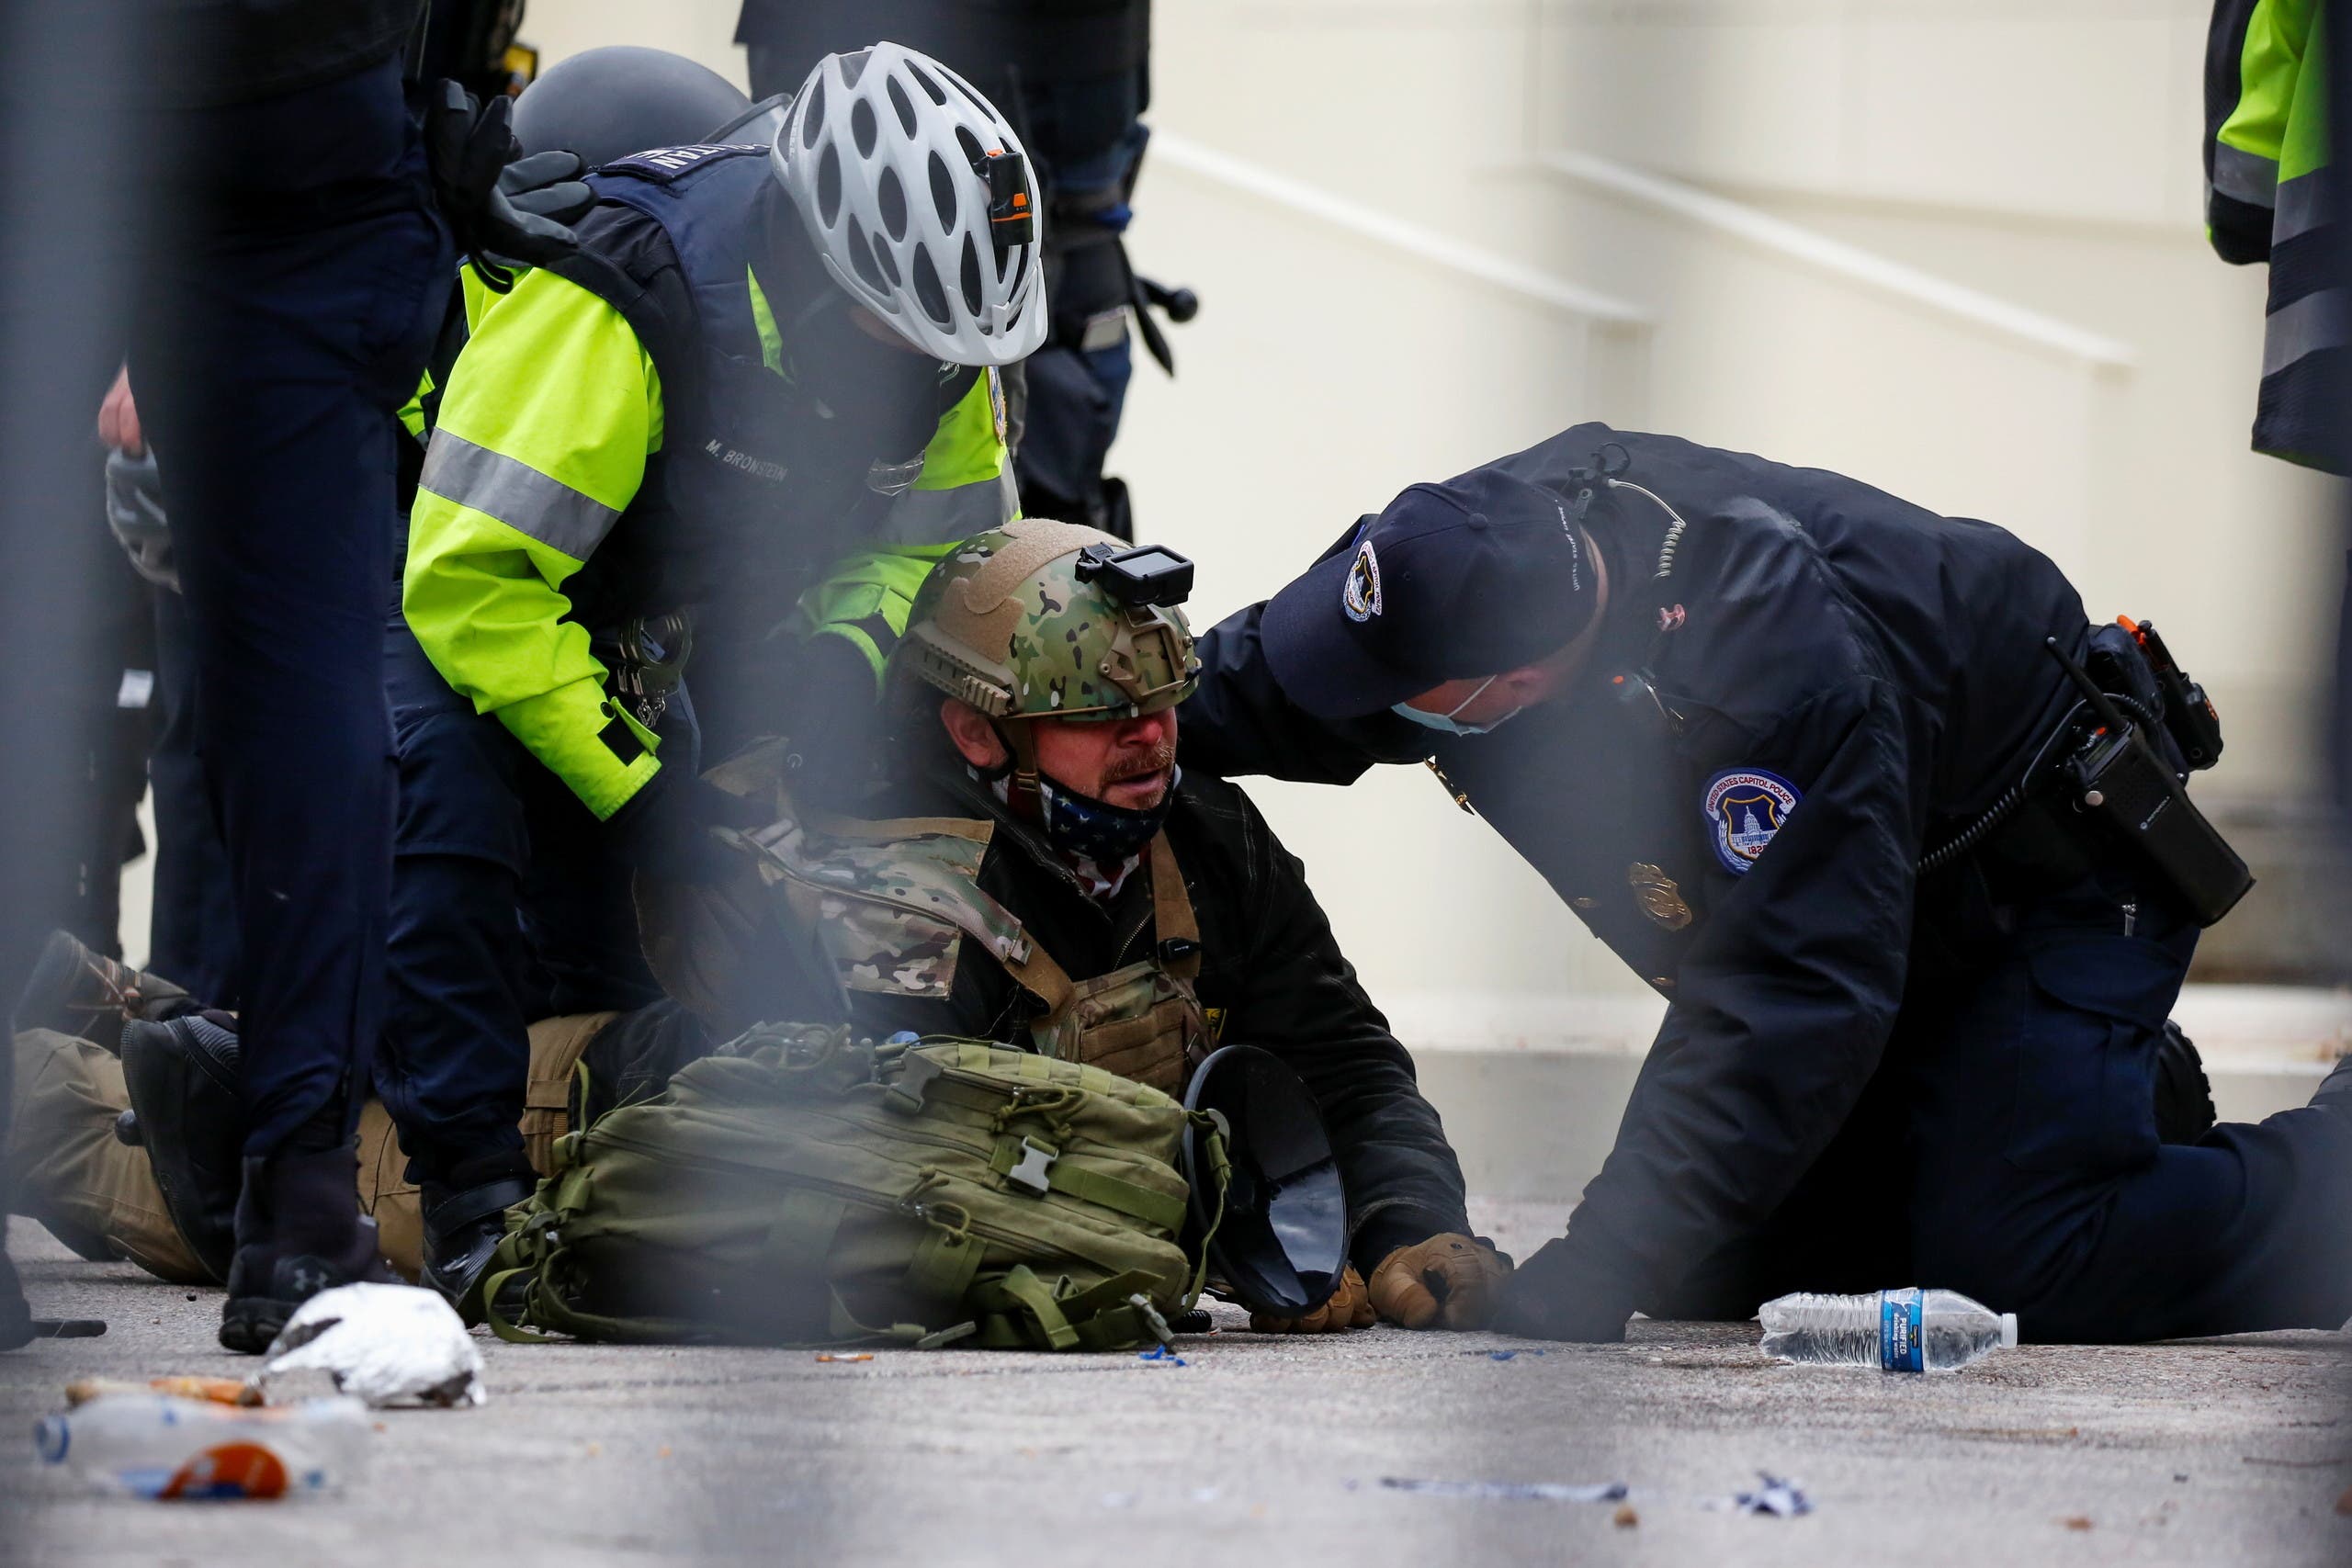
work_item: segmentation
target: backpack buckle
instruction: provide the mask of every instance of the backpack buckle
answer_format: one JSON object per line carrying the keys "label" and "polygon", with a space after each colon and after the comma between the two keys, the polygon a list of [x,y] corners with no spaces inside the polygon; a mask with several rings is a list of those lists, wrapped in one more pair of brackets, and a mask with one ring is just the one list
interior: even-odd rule
{"label": "backpack buckle", "polygon": [[1144,1327],[1149,1332],[1163,1349],[1172,1348],[1172,1330],[1167,1319],[1146,1295],[1139,1292],[1128,1295],[1128,1303],[1136,1310]]}
{"label": "backpack buckle", "polygon": [[919,1114],[923,1111],[928,1085],[944,1071],[939,1062],[932,1057],[910,1055],[905,1057],[897,1077],[888,1087],[889,1108],[910,1114]]}
{"label": "backpack buckle", "polygon": [[930,1350],[939,1348],[972,1335],[978,1331],[978,1323],[967,1321],[926,1334],[912,1342],[912,1348],[919,1350]]}
{"label": "backpack buckle", "polygon": [[1025,1189],[1042,1198],[1050,1191],[1048,1174],[1058,1155],[1058,1151],[1023,1135],[1021,1141],[1021,1158],[1005,1175],[1009,1182]]}

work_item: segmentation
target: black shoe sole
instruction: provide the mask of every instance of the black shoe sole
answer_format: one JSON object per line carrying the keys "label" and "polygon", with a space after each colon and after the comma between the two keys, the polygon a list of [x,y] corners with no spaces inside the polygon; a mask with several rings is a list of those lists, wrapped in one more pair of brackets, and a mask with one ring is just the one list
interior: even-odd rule
{"label": "black shoe sole", "polygon": [[256,1355],[266,1352],[300,1304],[267,1297],[230,1298],[225,1306],[218,1340],[225,1348],[238,1353]]}

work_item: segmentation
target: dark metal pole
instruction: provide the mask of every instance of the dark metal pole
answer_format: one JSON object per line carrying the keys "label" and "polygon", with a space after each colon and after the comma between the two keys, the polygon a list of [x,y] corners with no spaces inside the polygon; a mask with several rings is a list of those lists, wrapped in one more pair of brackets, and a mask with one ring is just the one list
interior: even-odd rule
{"label": "dark metal pole", "polygon": [[[98,587],[82,574],[91,554],[75,547],[74,530],[103,527],[102,516],[86,515],[90,467],[99,461],[94,417],[119,351],[129,274],[128,123],[132,7],[117,3],[58,5],[43,0],[0,0],[0,153],[28,184],[0,233],[0,1008],[12,1009],[43,939],[67,908],[74,875],[71,803],[86,786],[79,776],[100,713],[74,711],[88,683],[57,664],[89,639],[76,636]],[[15,1272],[0,1247],[0,1348],[20,1343],[31,1328]],[[0,1140],[5,1140],[13,1107],[13,1065],[0,1068]],[[5,1213],[9,1175],[0,1159],[0,1213]]]}

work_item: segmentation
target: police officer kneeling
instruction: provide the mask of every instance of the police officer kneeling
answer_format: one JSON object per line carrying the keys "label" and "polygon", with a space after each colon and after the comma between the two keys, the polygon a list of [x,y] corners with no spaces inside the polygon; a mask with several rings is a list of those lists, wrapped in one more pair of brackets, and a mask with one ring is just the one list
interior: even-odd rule
{"label": "police officer kneeling", "polygon": [[1558,1238],[1516,1274],[1498,1325],[1536,1337],[1613,1341],[1631,1314],[1739,1318],[1784,1290],[1871,1290],[1916,1279],[1998,1303],[2041,1340],[2116,1341],[2342,1323],[2352,1311],[2352,1066],[2338,1067],[2307,1108],[2160,1145],[2153,1088],[2166,1021],[2198,937],[2249,885],[2243,866],[2189,804],[2179,780],[2219,754],[2218,723],[2154,637],[2087,623],[2078,595],[2049,559],[1994,525],[1938,515],[1839,476],[1590,423],[1445,483],[1414,486],[1348,534],[1286,590],[1214,628],[1185,728],[1185,761],[1206,771],[1346,783],[1374,762],[1429,762],[1464,807],[1486,816],[1597,934],[1670,1002],[1609,1157]]}
{"label": "police officer kneeling", "polygon": [[[1045,337],[1030,176],[1010,124],[936,62],[888,42],[820,62],[772,142],[654,148],[610,161],[590,175],[576,249],[522,274],[494,304],[482,294],[435,414],[406,542],[399,625],[387,642],[387,683],[401,773],[389,962],[394,995],[376,1079],[425,1190],[425,1278],[455,1301],[467,1295],[500,1239],[503,1211],[532,1187],[520,1135],[532,1018],[650,1002],[628,887],[634,869],[691,863],[722,800],[697,786],[696,748],[822,724],[773,711],[786,647],[767,636],[829,560],[879,545],[914,550],[910,570],[1013,510],[997,373]],[[808,707],[834,689],[870,707],[871,666],[862,651],[830,680],[793,663]]]}

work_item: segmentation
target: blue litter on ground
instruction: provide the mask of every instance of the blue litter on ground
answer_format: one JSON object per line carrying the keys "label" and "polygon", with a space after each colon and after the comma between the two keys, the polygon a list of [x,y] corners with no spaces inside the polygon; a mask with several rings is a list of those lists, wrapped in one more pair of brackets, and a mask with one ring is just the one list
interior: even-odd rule
{"label": "blue litter on ground", "polygon": [[1137,1359],[1145,1361],[1159,1362],[1182,1368],[1190,1363],[1163,1346],[1151,1348],[1138,1353]]}
{"label": "blue litter on ground", "polygon": [[1432,1480],[1383,1476],[1378,1483],[1384,1489],[1442,1496],[1498,1500],[1534,1500],[1577,1503],[1622,1502],[1629,1493],[1623,1483],[1582,1485],[1548,1483]]}

